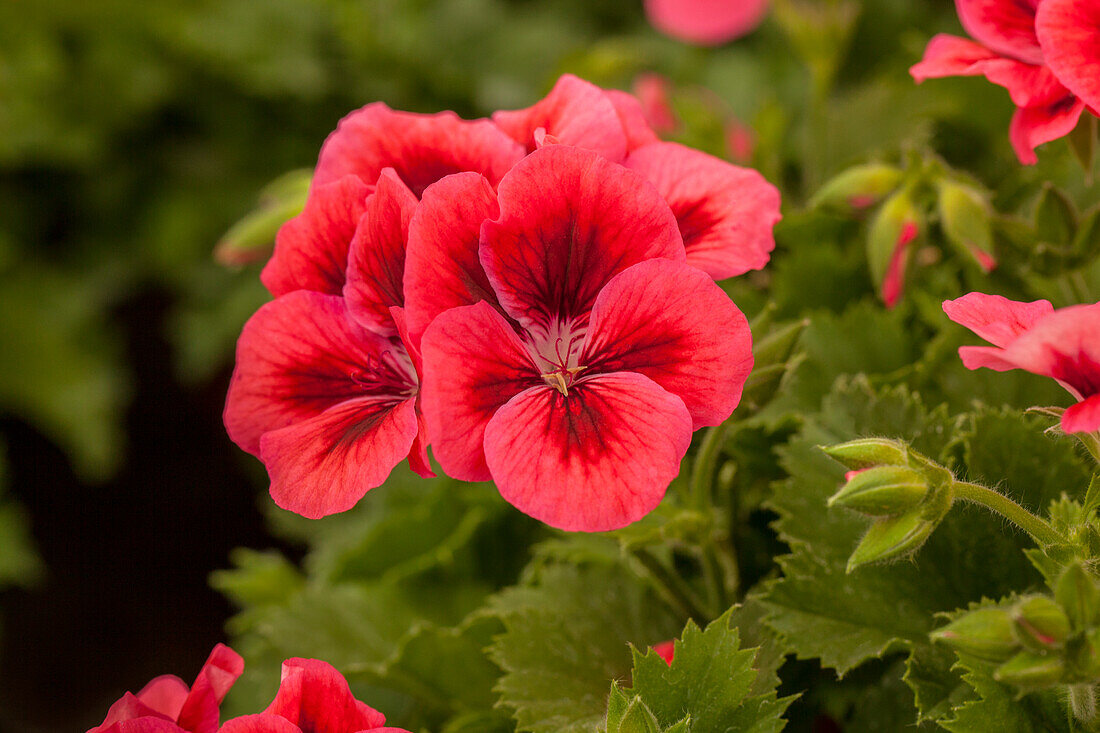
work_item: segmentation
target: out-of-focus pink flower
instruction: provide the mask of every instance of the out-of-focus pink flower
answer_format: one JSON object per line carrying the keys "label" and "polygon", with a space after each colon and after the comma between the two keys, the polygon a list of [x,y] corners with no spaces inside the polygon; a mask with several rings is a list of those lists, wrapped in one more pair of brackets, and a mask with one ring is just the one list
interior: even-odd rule
{"label": "out-of-focus pink flower", "polygon": [[1100,0],[1045,0],[1039,4],[1036,19],[1036,32],[1045,62],[1058,78],[1060,82],[1088,105],[1095,115],[1100,108]]}
{"label": "out-of-focus pink flower", "polygon": [[749,33],[764,19],[768,5],[768,0],[645,0],[645,10],[650,21],[655,28],[672,37],[691,43],[702,45],[718,45]]}
{"label": "out-of-focus pink flower", "polygon": [[735,117],[731,117],[726,121],[725,131],[726,146],[730,157],[733,162],[743,164],[749,163],[752,159],[755,146],[755,135],[753,129]]}
{"label": "out-of-focus pink flower", "polygon": [[263,713],[243,716],[226,721],[218,733],[410,733],[404,729],[385,727],[385,715],[353,697],[346,679],[330,664],[319,660],[294,658],[284,661],[279,690],[274,700]]}
{"label": "out-of-focus pink flower", "polygon": [[[697,427],[720,423],[735,407],[752,362],[750,337],[744,317],[707,275],[687,265],[676,218],[656,190],[640,176],[589,151],[565,145],[550,145],[529,155],[502,180],[496,202],[488,185],[470,177],[454,177],[436,185],[470,189],[473,207],[456,206],[455,191],[425,191],[424,210],[438,221],[413,222],[408,264],[410,308],[414,291],[427,312],[409,320],[431,324],[423,334],[424,374],[423,404],[437,459],[448,475],[465,480],[494,479],[503,496],[520,510],[551,525],[568,530],[599,531],[621,527],[643,516],[660,501]],[[457,263],[456,272],[430,288],[434,275],[415,273],[443,259]],[[420,225],[457,234],[416,241]],[[477,262],[485,275],[466,278]],[[499,206],[496,220],[480,219]]]}
{"label": "out-of-focus pink flower", "polygon": [[[1080,38],[1068,29],[1069,18],[1076,17],[1077,8],[1049,13],[1044,25],[1047,42],[1041,45],[1036,32],[1036,14],[1039,0],[955,0],[962,25],[977,42],[945,34],[936,35],[928,44],[922,61],[909,70],[918,83],[930,78],[982,75],[990,81],[1007,89],[1017,109],[1010,124],[1009,137],[1018,158],[1023,164],[1035,164],[1035,147],[1061,137],[1073,130],[1087,105],[1066,84],[1086,90],[1096,79],[1096,53],[1092,54],[1092,71],[1087,70],[1090,50],[1081,49]],[[1049,47],[1060,66],[1070,71],[1065,75],[1053,70],[1046,53]],[[1094,5],[1095,1],[1070,0],[1069,5]]]}
{"label": "out-of-focus pink flower", "polygon": [[943,304],[944,311],[952,320],[970,329],[995,346],[962,346],[958,351],[965,367],[972,369],[985,367],[998,371],[1019,369],[1054,378],[1079,401],[1066,409],[1061,418],[1062,429],[1067,433],[1100,431],[1100,303],[1074,306],[1055,310],[1048,301],[1042,300],[1028,303],[1012,301],[1002,297],[974,292]]}
{"label": "out-of-focus pink flower", "polygon": [[653,649],[667,664],[671,666],[675,653],[675,640],[669,640],[653,645]]}
{"label": "out-of-focus pink flower", "polygon": [[87,732],[89,733],[216,733],[219,724],[219,706],[230,688],[243,671],[243,660],[236,652],[222,644],[217,644],[212,651],[190,688],[178,676],[164,675],[151,680],[138,694],[127,693],[111,706],[103,722]]}
{"label": "out-of-focus pink flower", "polygon": [[670,101],[671,87],[668,77],[655,73],[644,73],[636,77],[633,84],[633,93],[640,103],[646,119],[650,127],[659,135],[666,135],[674,131],[677,126],[677,120]]}

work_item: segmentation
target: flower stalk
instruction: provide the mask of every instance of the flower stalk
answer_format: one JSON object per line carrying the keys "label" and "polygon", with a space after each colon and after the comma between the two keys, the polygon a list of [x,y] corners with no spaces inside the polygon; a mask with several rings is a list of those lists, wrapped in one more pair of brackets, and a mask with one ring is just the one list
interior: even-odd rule
{"label": "flower stalk", "polygon": [[1041,546],[1066,543],[1067,539],[1055,530],[1046,522],[1007,497],[992,489],[974,483],[954,481],[954,494],[955,498],[983,506],[993,512],[1000,515],[1014,524],[1029,535]]}

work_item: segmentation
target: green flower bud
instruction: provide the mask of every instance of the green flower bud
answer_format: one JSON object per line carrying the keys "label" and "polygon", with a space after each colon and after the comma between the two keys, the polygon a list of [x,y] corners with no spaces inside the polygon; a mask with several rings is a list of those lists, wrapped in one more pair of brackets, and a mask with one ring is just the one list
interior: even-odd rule
{"label": "green flower bud", "polygon": [[837,505],[875,516],[889,516],[902,513],[920,504],[928,492],[928,486],[923,476],[914,470],[900,466],[882,466],[859,471],[827,502],[830,507]]}
{"label": "green flower bud", "polygon": [[821,448],[825,453],[849,469],[856,470],[885,465],[907,465],[908,452],[904,442],[882,438],[863,438]]}
{"label": "green flower bud", "polygon": [[1055,597],[1064,609],[1072,626],[1077,629],[1085,629],[1100,624],[1100,589],[1095,578],[1080,563],[1073,563],[1066,568],[1055,584]]}
{"label": "green flower bud", "polygon": [[999,608],[979,608],[956,619],[946,626],[936,630],[930,635],[933,641],[942,642],[959,651],[984,660],[999,662],[1007,660],[1019,650],[1019,644],[1015,637],[1012,619],[1006,610]]}
{"label": "green flower bud", "polygon": [[860,541],[850,557],[847,566],[848,573],[863,565],[888,560],[909,555],[920,548],[935,528],[939,521],[931,521],[925,518],[919,507],[906,513],[891,517],[880,519],[872,523],[868,531]]}
{"label": "green flower bud", "polygon": [[965,256],[974,260],[984,271],[989,272],[997,265],[993,255],[992,209],[985,196],[975,188],[945,179],[938,184],[938,206],[943,230],[949,243]]}
{"label": "green flower bud", "polygon": [[824,207],[842,211],[861,210],[873,205],[896,188],[900,183],[903,175],[902,170],[894,166],[878,163],[872,163],[849,168],[827,182],[811,197],[810,206],[815,208]]}
{"label": "green flower bud", "polygon": [[1020,600],[1013,609],[1012,614],[1017,638],[1022,645],[1037,652],[1042,652],[1062,646],[1070,632],[1069,620],[1061,606],[1048,596],[1030,596]]}
{"label": "green flower bud", "polygon": [[994,679],[1002,683],[1015,685],[1024,688],[1038,688],[1045,687],[1058,683],[1062,678],[1064,671],[1064,664],[1060,657],[1053,655],[1043,655],[1027,651],[1022,651],[996,669],[993,674]]}
{"label": "green flower bud", "polygon": [[924,216],[914,199],[911,187],[906,187],[894,193],[885,200],[870,222],[867,243],[867,257],[872,279],[883,301],[888,308],[895,306],[902,296],[908,264],[915,242],[924,230]]}
{"label": "green flower bud", "polygon": [[285,222],[301,213],[304,207],[312,177],[312,170],[304,169],[289,172],[269,183],[260,193],[258,206],[233,225],[222,237],[215,248],[214,257],[219,263],[229,266],[240,266],[265,259],[271,253],[278,230]]}
{"label": "green flower bud", "polygon": [[1035,216],[1035,227],[1040,241],[1054,245],[1069,245],[1078,227],[1078,215],[1072,202],[1063,191],[1048,183],[1044,187],[1036,205]]}

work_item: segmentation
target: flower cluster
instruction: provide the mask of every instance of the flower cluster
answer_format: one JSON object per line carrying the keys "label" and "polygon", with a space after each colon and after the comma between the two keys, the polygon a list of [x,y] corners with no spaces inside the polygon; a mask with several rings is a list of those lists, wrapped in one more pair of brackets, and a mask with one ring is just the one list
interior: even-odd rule
{"label": "flower cluster", "polygon": [[1086,108],[1094,115],[1100,115],[1100,30],[1100,3],[1095,0],[955,0],[962,27],[978,42],[945,34],[937,35],[929,42],[922,61],[910,68],[911,74],[918,83],[928,78],[982,75],[990,81],[1007,89],[1017,109],[1010,126],[1010,139],[1019,160],[1026,165],[1038,162],[1034,150],[1039,145],[1066,135],[1073,130]]}
{"label": "flower cluster", "polygon": [[655,28],[672,37],[691,43],[708,46],[721,44],[749,33],[760,24],[768,10],[769,0],[645,0],[645,10],[648,18]]}
{"label": "flower cluster", "polygon": [[656,137],[635,98],[564,75],[547,97],[528,109],[496,112],[491,119],[465,121],[450,113],[420,116],[372,104],[347,116],[323,146],[305,210],[282,228],[261,279],[276,298],[255,313],[242,332],[225,412],[226,427],[236,443],[266,463],[276,504],[311,518],[347,510],[406,457],[414,471],[429,476],[428,443],[444,472],[463,480],[494,480],[503,496],[519,509],[558,528],[592,531],[621,527],[643,516],[660,501],[696,429],[726,420],[736,406],[753,361],[747,320],[713,281],[763,267],[774,245],[771,228],[779,218],[779,193],[757,173]]}
{"label": "flower cluster", "polygon": [[283,663],[280,687],[273,701],[263,713],[232,718],[219,726],[219,707],[230,688],[243,671],[243,659],[230,648],[219,644],[214,649],[191,687],[173,675],[158,676],[136,694],[127,693],[111,707],[103,722],[86,733],[409,733],[403,729],[386,727],[384,715],[354,698],[344,677],[327,662],[309,659],[288,659]]}
{"label": "flower cluster", "polygon": [[1009,300],[1001,296],[973,292],[943,303],[943,309],[950,319],[968,328],[995,346],[963,346],[958,350],[963,363],[969,370],[985,367],[998,371],[1019,369],[1054,378],[1079,401],[1061,415],[1061,427],[1067,433],[1093,432],[1100,431],[1100,331],[1100,303],[1072,306],[1055,310],[1046,299],[1028,303]]}

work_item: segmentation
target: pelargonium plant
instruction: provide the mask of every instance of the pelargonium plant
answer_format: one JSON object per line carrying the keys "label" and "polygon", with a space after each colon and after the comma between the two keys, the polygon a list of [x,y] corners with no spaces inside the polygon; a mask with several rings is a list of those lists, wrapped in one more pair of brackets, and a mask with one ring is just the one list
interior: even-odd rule
{"label": "pelargonium plant", "polygon": [[[376,101],[346,115],[324,142],[292,217],[283,216],[259,278],[271,297],[243,325],[223,417],[230,439],[265,466],[279,533],[307,547],[300,563],[279,552],[242,550],[211,581],[241,609],[227,627],[248,663],[219,645],[192,687],[165,677],[114,704],[98,731],[353,733],[359,731],[686,733],[798,730],[1100,731],[1100,212],[1095,185],[1099,15],[1089,0],[957,0],[957,20],[969,36],[921,36],[904,64],[846,71],[841,39],[870,44],[897,9],[840,0],[808,10],[801,0],[776,1],[776,28],[798,53],[761,71],[755,118],[732,106],[716,115],[668,102],[668,77],[638,76],[642,62],[604,49],[592,69],[622,68],[647,99],[563,73],[542,98],[471,121],[451,112],[409,113]],[[696,43],[716,45],[755,28],[765,3],[645,3],[655,26]],[[1008,89],[1015,112],[971,109],[965,92],[912,83],[950,75],[981,76]],[[730,82],[754,51],[735,48],[678,56],[677,74]],[[964,137],[1007,124],[1014,153],[994,160],[998,143]],[[943,94],[950,104],[897,121],[894,107]],[[728,145],[728,120],[745,116],[752,145]],[[760,170],[715,155],[728,146]],[[812,16],[832,24],[820,38],[805,24]]]}

